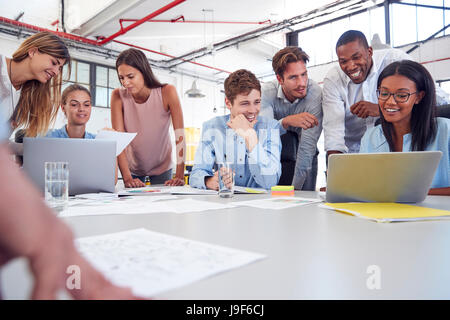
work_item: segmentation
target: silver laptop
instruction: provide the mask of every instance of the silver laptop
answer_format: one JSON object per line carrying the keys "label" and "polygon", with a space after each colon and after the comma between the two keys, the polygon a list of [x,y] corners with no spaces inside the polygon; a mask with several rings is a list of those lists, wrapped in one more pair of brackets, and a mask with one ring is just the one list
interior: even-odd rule
{"label": "silver laptop", "polygon": [[421,152],[400,152],[357,154],[333,154],[329,156],[327,179],[326,202],[400,202],[411,203],[423,201],[426,197],[442,155],[441,151],[425,151]]}
{"label": "silver laptop", "polygon": [[64,161],[69,163],[69,195],[98,192],[115,192],[116,142],[111,140],[83,139],[45,138],[24,138],[23,167],[24,170],[38,188],[43,192],[45,183],[44,176],[44,163],[50,161]]}

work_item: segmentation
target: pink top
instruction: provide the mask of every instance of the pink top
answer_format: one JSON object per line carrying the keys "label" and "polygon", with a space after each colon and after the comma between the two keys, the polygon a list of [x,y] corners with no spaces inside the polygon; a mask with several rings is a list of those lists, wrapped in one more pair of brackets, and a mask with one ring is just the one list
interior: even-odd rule
{"label": "pink top", "polygon": [[138,176],[149,176],[161,174],[172,168],[171,152],[172,148],[169,135],[170,118],[171,118],[170,112],[164,109],[162,97],[161,88],[157,88],[151,89],[150,94],[146,102],[140,104],[135,102],[131,94],[124,88],[120,88],[119,92],[123,105],[124,127],[126,132],[137,132],[137,135],[126,149],[126,153],[131,173]]}

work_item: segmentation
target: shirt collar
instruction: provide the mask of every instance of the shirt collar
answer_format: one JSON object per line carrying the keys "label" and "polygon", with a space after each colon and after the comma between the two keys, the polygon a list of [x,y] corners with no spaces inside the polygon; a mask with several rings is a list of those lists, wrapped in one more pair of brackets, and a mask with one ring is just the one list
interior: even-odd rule
{"label": "shirt collar", "polygon": [[[294,104],[298,103],[300,99],[298,98],[291,102],[287,99],[283,91],[281,84],[277,81],[278,82],[277,86],[278,84],[277,98],[281,99],[284,102],[290,104]],[[307,89],[308,91],[309,89],[309,80],[308,78]]]}
{"label": "shirt collar", "polygon": [[[66,124],[62,126],[64,127],[61,128],[62,132],[64,132],[65,136],[68,138],[70,138],[68,134],[66,126],[67,126]],[[86,131],[87,133],[86,129],[83,136],[83,138],[86,138]]]}

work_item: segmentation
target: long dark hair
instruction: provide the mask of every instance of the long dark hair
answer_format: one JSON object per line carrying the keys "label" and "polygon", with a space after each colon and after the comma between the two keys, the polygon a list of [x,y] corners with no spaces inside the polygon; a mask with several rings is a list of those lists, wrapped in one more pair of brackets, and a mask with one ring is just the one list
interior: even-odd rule
{"label": "long dark hair", "polygon": [[[437,133],[436,112],[436,102],[435,85],[431,75],[424,66],[418,63],[410,60],[401,60],[389,64],[381,73],[378,78],[377,84],[378,90],[384,78],[394,75],[402,75],[415,83],[417,92],[423,91],[425,94],[419,103],[414,105],[411,112],[410,126],[412,135],[411,147],[411,151],[423,151],[427,146],[435,137]],[[380,114],[382,129],[390,148],[390,151],[394,151],[394,147],[393,136],[394,136],[393,125],[385,120],[380,109]]]}
{"label": "long dark hair", "polygon": [[116,61],[116,70],[118,73],[118,67],[123,64],[128,65],[137,69],[142,73],[144,80],[145,86],[151,89],[154,88],[159,88],[165,86],[159,82],[153,73],[150,65],[145,55],[142,51],[132,48],[130,48],[120,53]]}

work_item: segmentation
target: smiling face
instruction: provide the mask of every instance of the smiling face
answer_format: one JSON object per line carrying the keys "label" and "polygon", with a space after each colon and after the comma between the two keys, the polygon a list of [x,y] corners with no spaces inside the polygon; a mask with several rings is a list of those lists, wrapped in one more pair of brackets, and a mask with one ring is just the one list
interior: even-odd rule
{"label": "smiling face", "polygon": [[66,61],[65,59],[57,58],[47,54],[39,52],[38,48],[34,48],[29,51],[30,63],[30,69],[34,79],[35,79],[42,83],[45,83],[60,73]]}
{"label": "smiling face", "polygon": [[90,117],[91,113],[91,99],[87,92],[79,90],[77,90],[69,93],[65,102],[62,106],[63,111],[67,117],[69,125],[85,125],[88,121]]}
{"label": "smiling face", "polygon": [[126,64],[122,64],[117,68],[119,79],[124,88],[126,88],[130,93],[135,95],[145,88],[145,82],[142,73],[137,69],[133,67]]}
{"label": "smiling face", "polygon": [[288,63],[282,77],[279,75],[277,75],[277,79],[280,84],[287,99],[292,102],[300,98],[300,99],[305,97],[307,93],[307,89],[308,77],[306,66],[303,61],[294,62]]}
{"label": "smiling face", "polygon": [[[383,93],[392,93],[398,95],[397,99],[408,100],[405,102],[399,102],[395,101],[394,96],[391,94],[387,100],[378,99],[380,109],[386,121],[391,123],[394,125],[410,126],[411,113],[415,104],[419,104],[425,93],[424,91],[417,92],[416,84],[411,80],[404,76],[396,74],[395,75],[389,76],[383,79],[378,90]],[[407,98],[408,94],[410,98]]]}
{"label": "smiling face", "polygon": [[367,77],[369,73],[372,66],[372,59],[373,51],[371,47],[365,48],[363,44],[358,40],[356,40],[342,45],[337,48],[337,54],[340,67],[345,74],[350,78],[353,83],[358,84],[363,82]]}
{"label": "smiling face", "polygon": [[233,119],[240,114],[243,114],[250,123],[256,122],[256,120],[260,110],[261,98],[261,92],[252,88],[248,95],[242,94],[237,94],[233,102],[225,98],[225,103],[231,114],[229,118]]}

